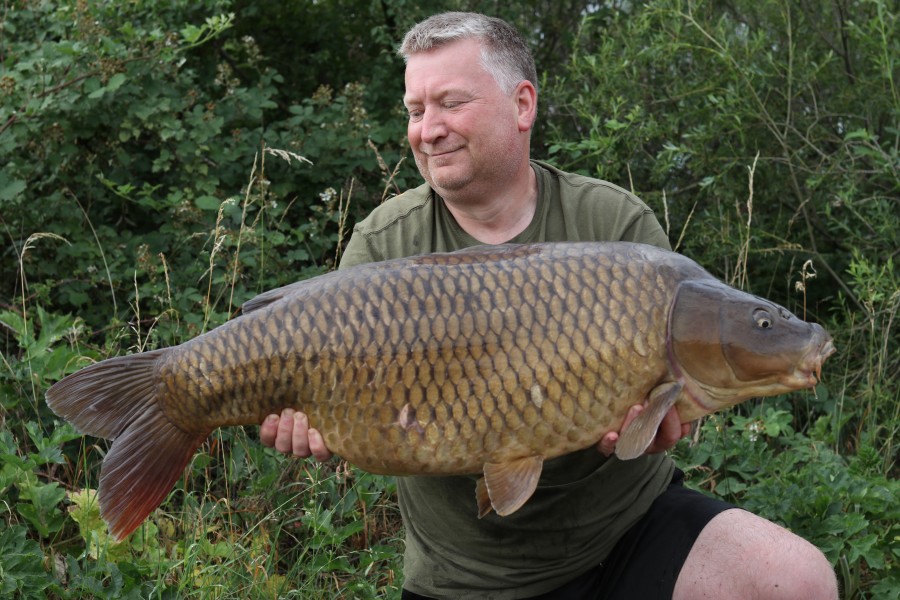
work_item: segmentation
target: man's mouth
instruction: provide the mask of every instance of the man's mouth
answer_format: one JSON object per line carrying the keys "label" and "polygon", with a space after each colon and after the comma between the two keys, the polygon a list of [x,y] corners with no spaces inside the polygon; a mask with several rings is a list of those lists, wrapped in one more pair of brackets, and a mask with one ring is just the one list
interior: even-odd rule
{"label": "man's mouth", "polygon": [[448,150],[435,151],[428,153],[426,153],[429,157],[434,158],[445,156],[457,152],[458,148],[454,149]]}

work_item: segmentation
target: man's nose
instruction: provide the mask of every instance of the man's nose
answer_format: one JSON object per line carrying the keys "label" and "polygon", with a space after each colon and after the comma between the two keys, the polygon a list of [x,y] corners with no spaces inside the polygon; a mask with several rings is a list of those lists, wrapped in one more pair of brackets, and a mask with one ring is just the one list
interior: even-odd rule
{"label": "man's nose", "polygon": [[422,141],[426,143],[433,143],[438,140],[447,135],[447,129],[446,122],[440,110],[432,109],[426,110],[420,123],[421,129],[420,133]]}

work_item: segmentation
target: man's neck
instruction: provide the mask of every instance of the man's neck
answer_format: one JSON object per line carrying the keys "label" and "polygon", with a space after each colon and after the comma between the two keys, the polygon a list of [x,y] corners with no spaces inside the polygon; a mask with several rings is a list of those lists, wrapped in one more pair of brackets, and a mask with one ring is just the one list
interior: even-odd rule
{"label": "man's neck", "polygon": [[518,178],[521,184],[508,186],[494,194],[486,202],[484,195],[476,200],[443,197],[448,209],[462,229],[480,242],[488,244],[498,244],[507,242],[524,231],[530,224],[536,211],[538,191],[536,176],[529,162],[526,176]]}

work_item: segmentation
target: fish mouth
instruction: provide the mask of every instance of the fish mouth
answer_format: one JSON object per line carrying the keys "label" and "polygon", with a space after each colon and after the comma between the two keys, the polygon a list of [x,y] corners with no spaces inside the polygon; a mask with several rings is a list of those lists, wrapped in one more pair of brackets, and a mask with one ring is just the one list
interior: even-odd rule
{"label": "fish mouth", "polygon": [[819,352],[820,359],[816,366],[816,372],[817,376],[821,381],[821,369],[822,365],[826,359],[837,351],[832,339],[828,339],[822,347]]}
{"label": "fish mouth", "polygon": [[814,388],[822,379],[822,367],[826,359],[837,351],[832,340],[829,336],[811,350],[798,361],[796,368],[782,380],[782,384],[792,389],[799,389]]}

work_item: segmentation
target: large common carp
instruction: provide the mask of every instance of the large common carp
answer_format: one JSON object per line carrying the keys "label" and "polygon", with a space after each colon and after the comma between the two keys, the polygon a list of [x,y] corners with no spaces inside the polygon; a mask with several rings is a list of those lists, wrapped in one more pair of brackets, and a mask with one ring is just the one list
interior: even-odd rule
{"label": "large common carp", "polygon": [[365,470],[388,475],[484,473],[477,487],[478,513],[512,514],[533,494],[544,460],[593,445],[607,432],[619,430],[629,407],[647,401],[646,409],[621,433],[615,453],[623,460],[642,455],[673,403],[683,423],[755,396],[768,396],[816,385],[823,362],[834,350],[830,336],[819,326],[802,321],[780,306],[724,285],[687,257],[651,246],[620,242],[488,246],[353,267],[267,292],[245,304],[240,317],[179,346],[101,361],[64,378],[47,391],[48,406],[85,433],[115,440],[104,461],[100,481],[101,513],[116,538],[127,536],[164,499],[202,442],[218,426],[260,423],[265,416],[289,406],[308,414],[310,426],[320,430],[329,449]]}

